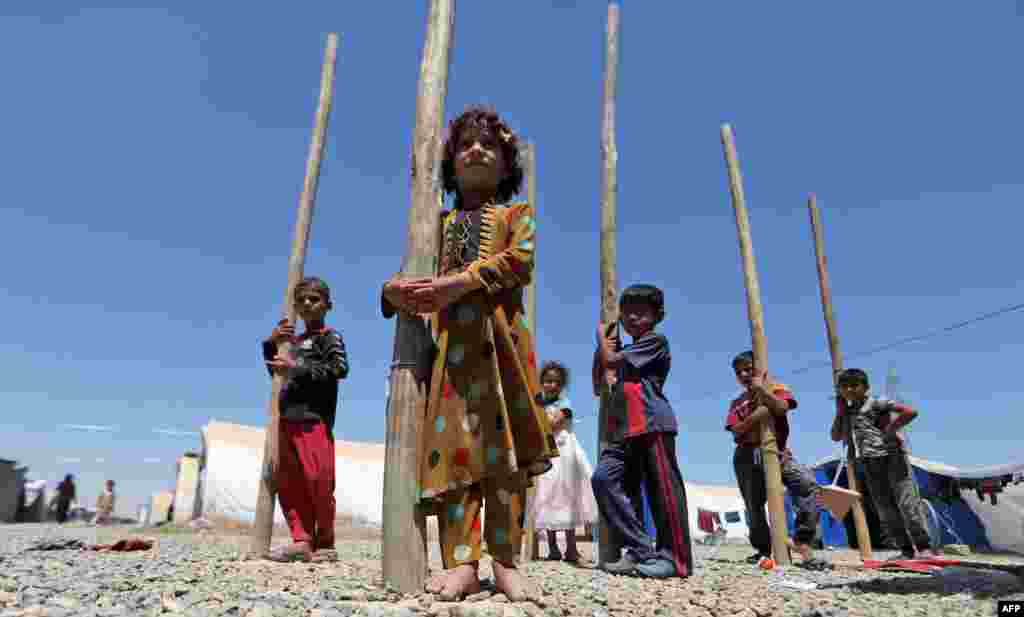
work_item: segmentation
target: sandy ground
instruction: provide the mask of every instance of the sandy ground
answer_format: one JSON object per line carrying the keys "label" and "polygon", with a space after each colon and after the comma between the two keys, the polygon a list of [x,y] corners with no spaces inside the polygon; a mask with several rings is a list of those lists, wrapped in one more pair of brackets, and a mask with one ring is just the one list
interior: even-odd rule
{"label": "sandy ground", "polygon": [[[540,616],[639,617],[673,615],[763,617],[779,615],[809,616],[932,615],[994,615],[997,598],[1024,598],[1024,580],[1013,574],[952,567],[941,576],[881,572],[862,568],[856,551],[821,551],[834,568],[827,572],[809,572],[794,566],[763,571],[744,562],[751,549],[744,545],[695,546],[697,572],[687,579],[652,580],[610,576],[593,568],[593,547],[588,541],[579,544],[588,563],[578,566],[562,562],[536,561],[521,566],[543,591],[537,602],[511,603],[486,583],[483,592],[460,603],[444,603],[426,593],[402,594],[388,588],[382,577],[380,541],[364,528],[338,539],[338,562],[307,564],[280,564],[245,558],[250,539],[239,529],[197,533],[183,528],[145,529],[42,525],[0,525],[0,617],[90,615],[233,615],[259,617],[282,615],[336,617],[340,615],[445,616],[488,615],[501,617]],[[107,543],[126,537],[144,537],[155,541],[152,550],[133,553],[100,553],[79,550],[25,551],[40,538],[77,538],[86,543]],[[971,555],[971,560],[1024,565],[1024,558],[1004,555]],[[438,549],[431,543],[430,568],[440,569]],[[481,577],[490,578],[489,558],[481,563]]]}

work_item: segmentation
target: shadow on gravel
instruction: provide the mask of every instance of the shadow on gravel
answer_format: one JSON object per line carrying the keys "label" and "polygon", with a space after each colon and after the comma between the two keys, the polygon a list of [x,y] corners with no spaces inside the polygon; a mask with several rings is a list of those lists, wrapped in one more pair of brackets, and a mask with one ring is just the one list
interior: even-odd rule
{"label": "shadow on gravel", "polygon": [[819,589],[839,589],[844,588],[865,593],[895,594],[899,595],[920,594],[935,594],[952,595],[966,593],[978,598],[995,598],[1024,591],[1024,579],[1007,572],[960,567],[946,567],[938,574],[891,578],[879,578],[846,584],[822,585]]}

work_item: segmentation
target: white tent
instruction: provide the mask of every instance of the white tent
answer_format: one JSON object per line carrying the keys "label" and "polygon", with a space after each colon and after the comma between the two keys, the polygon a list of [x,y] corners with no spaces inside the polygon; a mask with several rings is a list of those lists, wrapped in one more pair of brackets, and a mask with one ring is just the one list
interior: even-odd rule
{"label": "white tent", "polygon": [[[206,517],[217,516],[239,521],[250,522],[254,521],[266,430],[261,428],[211,420],[202,430],[203,445],[198,495],[199,505],[197,509]],[[336,486],[335,495],[338,513],[359,522],[380,526],[382,521],[383,484],[385,452],[385,444],[335,441],[336,467]],[[285,523],[279,504],[275,509],[275,522]]]}
{"label": "white tent", "polygon": [[717,513],[726,532],[726,538],[731,541],[745,539],[749,537],[746,521],[745,505],[738,487],[732,486],[715,486],[686,483],[687,506],[690,532],[693,540],[698,541],[704,538],[707,534],[698,527],[698,511],[702,510]]}

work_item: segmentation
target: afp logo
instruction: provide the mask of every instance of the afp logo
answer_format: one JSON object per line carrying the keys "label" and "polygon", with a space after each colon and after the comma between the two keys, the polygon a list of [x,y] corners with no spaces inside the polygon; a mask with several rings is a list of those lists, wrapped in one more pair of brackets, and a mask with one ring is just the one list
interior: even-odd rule
{"label": "afp logo", "polygon": [[1024,600],[1001,600],[997,602],[997,615],[1001,616],[1006,615],[1015,615],[1024,616]]}

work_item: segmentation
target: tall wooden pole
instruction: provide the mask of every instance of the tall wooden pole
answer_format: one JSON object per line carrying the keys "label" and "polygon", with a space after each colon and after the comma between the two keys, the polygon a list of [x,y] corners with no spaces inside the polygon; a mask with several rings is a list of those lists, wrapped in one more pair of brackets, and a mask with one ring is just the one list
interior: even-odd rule
{"label": "tall wooden pole", "polygon": [[[724,147],[741,253],[747,299],[748,315],[751,331],[755,370],[764,373],[768,372],[767,348],[760,291],[740,170],[731,127],[725,123],[721,128],[721,139]],[[767,503],[769,513],[773,556],[778,565],[789,565],[791,561],[787,545],[787,523],[784,507],[784,489],[782,484],[780,460],[777,440],[770,421],[766,420],[761,425],[761,452],[766,479]]]}
{"label": "tall wooden pole", "polygon": [[[536,160],[536,147],[532,140],[527,142],[526,148],[527,168],[527,199],[535,214],[535,218],[538,211],[537,194]],[[527,302],[526,311],[531,334],[535,337],[537,332],[536,327],[536,293],[538,272],[536,266],[537,260],[536,245],[534,251],[534,271],[530,283],[527,288]]]}
{"label": "tall wooden pole", "polygon": [[[320,91],[313,132],[308,154],[303,187],[299,201],[293,246],[288,266],[288,280],[285,293],[285,313],[288,320],[294,323],[297,317],[293,300],[293,288],[302,279],[311,224],[318,185],[321,163],[326,146],[326,135],[332,102],[338,42],[338,34],[329,33],[322,70]],[[276,491],[274,476],[278,460],[279,398],[284,382],[283,376],[275,375],[272,380],[272,393],[269,403],[269,413],[254,524],[251,539],[250,551],[253,556],[262,556],[268,551],[272,538]],[[279,354],[287,351],[288,343],[283,343],[278,347]]]}
{"label": "tall wooden pole", "polygon": [[[601,321],[609,324],[618,319],[616,269],[616,237],[617,155],[615,132],[615,98],[616,94],[619,44],[619,5],[613,2],[609,4],[607,17],[605,71],[602,124],[603,190],[601,208],[600,241],[600,269]],[[598,521],[598,564],[618,561],[621,551],[621,539],[615,537],[603,517]],[[602,373],[598,428],[598,444],[599,456],[607,445],[607,416],[611,393]]]}
{"label": "tall wooden pole", "polygon": [[[536,185],[536,150],[535,145],[532,141],[528,141],[525,147],[527,191],[527,201],[534,210],[535,218],[538,210]],[[534,270],[531,281],[526,290],[526,312],[529,329],[536,345],[537,330],[536,325],[536,283],[538,272],[536,266],[537,260],[536,245],[535,243],[534,254]],[[533,520],[528,520],[523,536],[522,561],[533,561],[539,556],[539,539]],[[532,505],[536,492],[534,487],[529,487],[527,491],[527,505]]]}
{"label": "tall wooden pole", "polygon": [[[824,248],[823,230],[815,194],[810,194],[808,201],[808,205],[813,235],[817,269],[822,305],[833,371],[833,385],[835,385],[835,378],[843,367],[843,363],[833,309],[831,288]],[[865,514],[860,500],[852,503],[852,508],[859,550],[863,561],[872,559],[872,546]],[[848,454],[846,466],[848,481],[848,488],[852,491],[858,491],[854,462]]]}
{"label": "tall wooden pole", "polygon": [[[428,395],[426,388],[430,367],[431,336],[425,320],[397,311],[396,329],[387,416],[384,491],[382,568],[385,582],[402,593],[422,592],[427,572],[425,511],[419,504],[419,451],[423,418]],[[419,81],[412,158],[412,193],[406,249],[401,274],[404,279],[434,276],[439,242],[438,231],[442,192],[440,173],[444,112],[455,16],[455,0],[431,0]]]}

